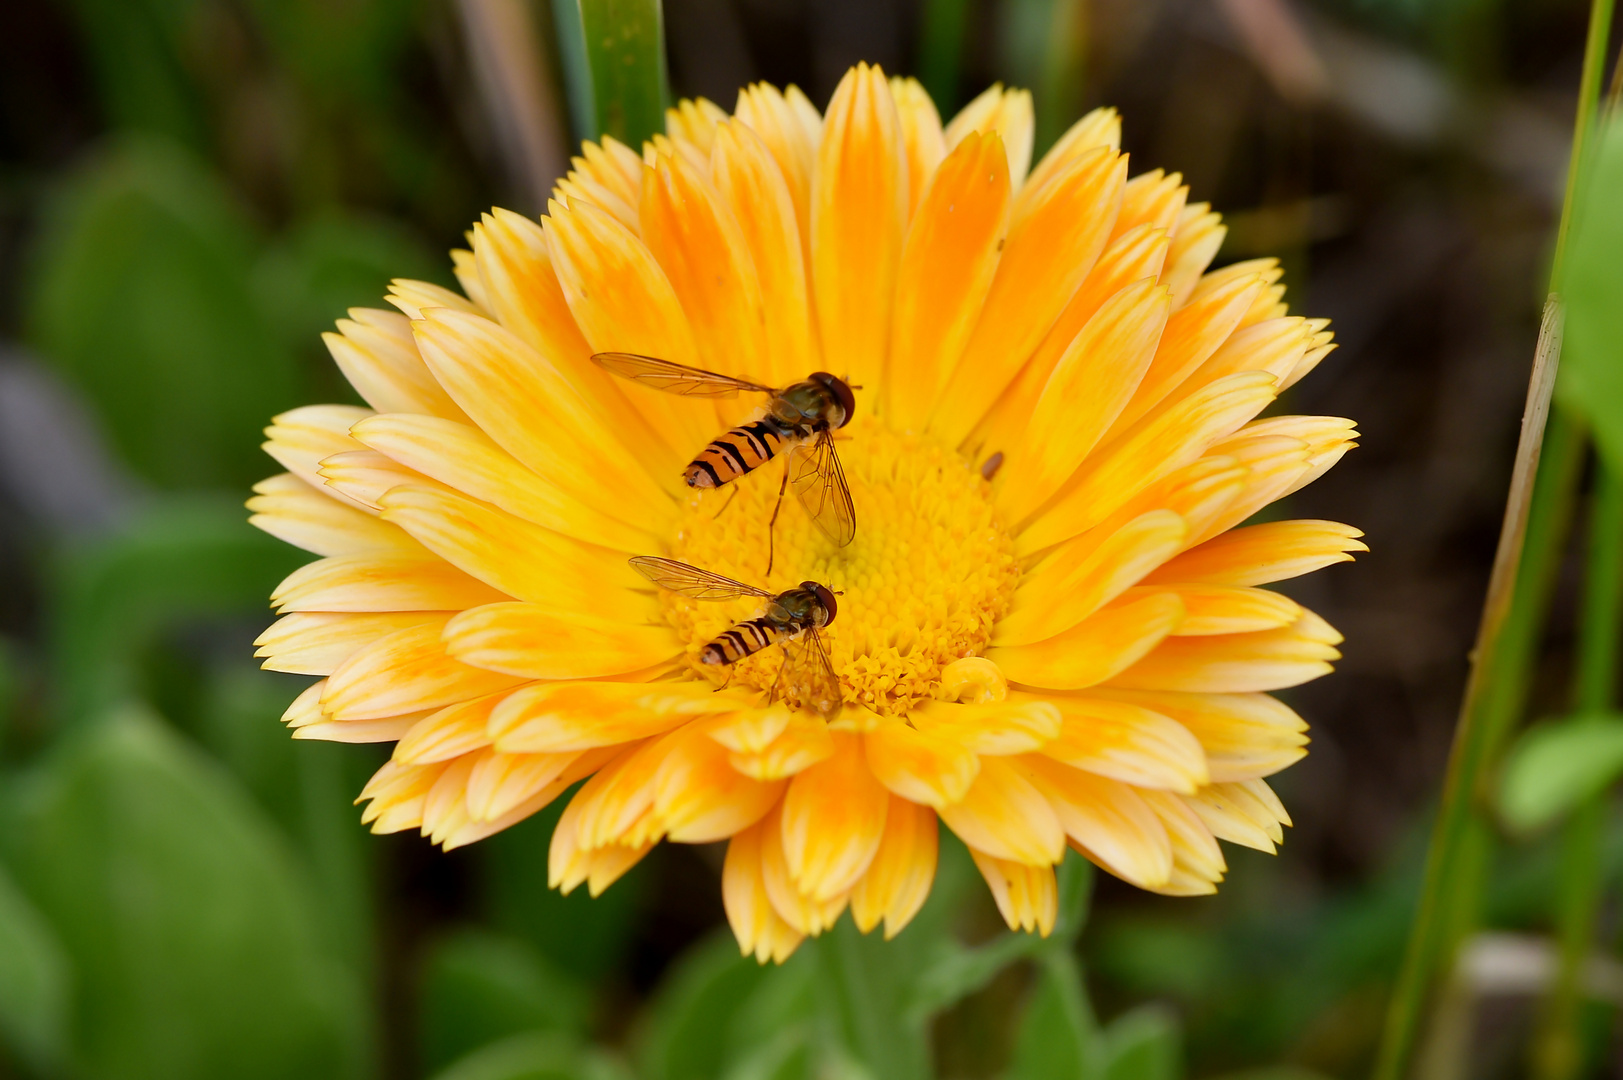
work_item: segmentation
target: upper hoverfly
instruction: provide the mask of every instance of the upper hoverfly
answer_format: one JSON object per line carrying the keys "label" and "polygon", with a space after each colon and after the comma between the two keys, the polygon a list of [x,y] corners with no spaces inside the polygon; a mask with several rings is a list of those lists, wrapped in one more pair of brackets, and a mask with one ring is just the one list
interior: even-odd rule
{"label": "upper hoverfly", "polygon": [[795,443],[771,521],[774,525],[785,485],[791,484],[809,515],[837,546],[847,546],[855,535],[854,506],[830,432],[847,424],[854,413],[854,386],[827,372],[815,372],[803,381],[778,389],[643,355],[615,352],[594,353],[593,361],[612,373],[652,388],[686,396],[729,397],[742,390],[771,395],[765,416],[727,431],[707,445],[683,471],[687,485],[698,488],[718,488],[754,470],[776,456],[786,443]]}
{"label": "upper hoverfly", "polygon": [[801,702],[826,715],[837,710],[841,704],[840,684],[825,645],[817,631],[833,622],[838,608],[833,591],[815,581],[803,581],[798,587],[777,594],[671,559],[639,555],[629,560],[631,566],[658,586],[690,598],[705,601],[724,601],[750,595],[767,601],[762,615],[737,623],[704,646],[698,657],[705,665],[730,665],[781,642],[785,657],[768,698],[775,701],[786,686],[800,689]]}

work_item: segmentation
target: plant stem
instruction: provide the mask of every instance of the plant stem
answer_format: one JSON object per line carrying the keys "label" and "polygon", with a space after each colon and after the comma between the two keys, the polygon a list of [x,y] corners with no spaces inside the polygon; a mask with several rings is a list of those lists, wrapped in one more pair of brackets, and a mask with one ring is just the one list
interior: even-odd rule
{"label": "plant stem", "polygon": [[1579,430],[1559,413],[1543,432],[1559,343],[1559,315],[1553,304],[1547,310],[1530,388],[1511,492],[1450,758],[1441,805],[1432,832],[1421,899],[1387,1015],[1374,1073],[1376,1080],[1403,1080],[1423,1015],[1439,976],[1451,966],[1456,947],[1475,922],[1490,839],[1484,815],[1478,815],[1484,783],[1507,733],[1521,711],[1563,544],[1582,442]]}
{"label": "plant stem", "polygon": [[[1572,1080],[1582,1068],[1582,975],[1584,963],[1592,950],[1603,885],[1601,868],[1607,800],[1604,792],[1582,804],[1563,828],[1563,854],[1556,915],[1559,956],[1558,971],[1542,1013],[1534,1060],[1534,1075],[1540,1080]],[[1590,525],[1588,561],[1579,634],[1575,705],[1581,717],[1597,717],[1615,704],[1616,668],[1623,617],[1623,477],[1598,457]]]}
{"label": "plant stem", "polygon": [[[578,11],[582,45],[589,81],[595,130],[587,134],[594,139],[608,134],[637,150],[653,135],[664,130],[664,110],[668,96],[661,0],[558,0],[563,4],[574,4]],[[572,80],[571,96],[580,96],[585,90]]]}
{"label": "plant stem", "polygon": [[1440,809],[1433,828],[1421,898],[1387,1014],[1374,1070],[1375,1080],[1404,1080],[1419,1026],[1440,973],[1451,968],[1458,946],[1476,921],[1491,841],[1483,789],[1508,733],[1523,711],[1530,673],[1564,542],[1583,439],[1578,422],[1557,411],[1547,437],[1543,431],[1559,360],[1561,325],[1560,287],[1568,235],[1600,89],[1614,0],[1592,0],[1568,175],[1550,275],[1551,291],[1541,327],[1508,502],[1451,752]]}

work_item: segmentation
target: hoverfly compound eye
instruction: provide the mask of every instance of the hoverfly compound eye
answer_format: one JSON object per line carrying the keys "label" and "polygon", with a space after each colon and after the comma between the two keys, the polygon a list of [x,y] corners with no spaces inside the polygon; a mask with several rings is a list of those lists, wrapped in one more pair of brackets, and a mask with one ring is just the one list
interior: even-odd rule
{"label": "hoverfly compound eye", "polygon": [[827,372],[816,372],[810,377],[823,385],[835,398],[843,413],[843,417],[837,427],[845,427],[853,417],[855,405],[854,392],[847,382]]}
{"label": "hoverfly compound eye", "polygon": [[813,591],[824,608],[826,612],[825,626],[830,624],[834,621],[837,611],[837,601],[833,592],[821,584],[813,582],[807,582],[803,585]]}

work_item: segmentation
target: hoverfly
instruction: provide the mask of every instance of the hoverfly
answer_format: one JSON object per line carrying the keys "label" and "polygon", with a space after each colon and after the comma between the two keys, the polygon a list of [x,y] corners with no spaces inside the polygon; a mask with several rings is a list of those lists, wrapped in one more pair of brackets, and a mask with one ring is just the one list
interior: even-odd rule
{"label": "hoverfly", "polygon": [[629,560],[631,566],[659,587],[700,601],[722,601],[748,596],[767,601],[762,615],[737,623],[704,646],[698,657],[706,665],[732,665],[777,643],[783,646],[784,659],[769,695],[769,701],[776,700],[785,683],[803,688],[803,703],[826,715],[837,710],[841,704],[840,683],[818,630],[831,624],[838,610],[834,592],[816,581],[803,581],[798,587],[777,594],[671,559],[639,555]]}
{"label": "hoverfly", "polygon": [[792,482],[796,495],[811,518],[838,547],[848,546],[855,534],[854,507],[830,432],[848,424],[854,411],[854,387],[832,374],[817,371],[803,381],[778,389],[643,355],[615,352],[593,354],[592,360],[610,372],[651,388],[686,396],[729,397],[741,390],[771,395],[765,416],[727,431],[707,445],[683,471],[687,485],[698,488],[718,488],[758,468],[777,455],[786,443],[794,443],[769,528],[768,574],[772,566],[771,531],[781,505],[784,488]]}

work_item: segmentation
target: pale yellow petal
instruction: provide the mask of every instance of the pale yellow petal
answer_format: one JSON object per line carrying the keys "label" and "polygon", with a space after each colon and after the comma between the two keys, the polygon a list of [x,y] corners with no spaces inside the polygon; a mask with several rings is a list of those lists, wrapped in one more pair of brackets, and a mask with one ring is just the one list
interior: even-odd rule
{"label": "pale yellow petal", "polygon": [[1111,685],[1124,689],[1173,690],[1203,693],[1244,693],[1280,689],[1301,684],[1328,673],[1340,653],[1318,633],[1314,617],[1308,611],[1291,627],[1245,634],[1169,638],[1142,659],[1111,679]]}
{"label": "pale yellow petal", "polygon": [[1022,521],[1061,487],[1080,467],[1119,416],[1153,357],[1171,306],[1165,290],[1147,279],[1122,290],[1099,310],[1081,330],[1056,365],[1029,418],[1022,440],[1009,448],[1007,478],[1000,492],[999,506],[1006,520]]}
{"label": "pale yellow petal", "polygon": [[788,781],[782,780],[762,782],[742,775],[728,764],[729,752],[701,731],[693,731],[678,742],[662,763],[655,780],[654,811],[672,841],[686,843],[708,843],[726,839],[755,824],[780,800]]}
{"label": "pale yellow petal", "polygon": [[329,678],[322,696],[323,713],[334,720],[360,720],[387,717],[409,712],[436,709],[518,685],[522,679],[466,666],[446,654],[440,638],[440,627],[433,623],[397,631],[377,640],[347,659]]}
{"label": "pale yellow petal", "polygon": [[896,105],[908,167],[909,215],[915,212],[927,184],[948,152],[939,115],[929,94],[916,79],[892,76],[888,81]]}
{"label": "pale yellow petal", "polygon": [[1053,866],[1062,859],[1065,847],[1065,832],[1048,800],[1010,759],[998,757],[983,757],[980,773],[962,800],[938,809],[942,821],[973,849],[1030,866]]}
{"label": "pale yellow petal", "polygon": [[900,123],[888,83],[881,69],[860,63],[844,76],[830,103],[815,168],[811,204],[811,262],[815,307],[824,353],[854,383],[874,388],[883,374],[898,266],[902,251],[908,203],[908,177]]}
{"label": "pale yellow petal", "polygon": [[815,900],[797,887],[790,875],[784,850],[783,807],[781,801],[762,821],[761,857],[762,879],[767,897],[776,913],[797,932],[815,935],[833,926],[848,902],[848,893],[823,901]]}
{"label": "pale yellow petal", "polygon": [[271,594],[278,611],[383,612],[453,611],[510,598],[437,558],[384,555],[334,556],[307,564],[289,575]]}
{"label": "pale yellow petal", "polygon": [[1023,697],[1011,697],[1005,701],[979,704],[962,704],[938,701],[926,703],[909,714],[909,721],[924,735],[955,742],[978,756],[1023,754],[1039,748],[1060,733],[1061,721],[1058,711],[1045,701]]}
{"label": "pale yellow petal", "polygon": [[671,505],[668,494],[680,480],[657,481],[645,470],[641,459],[626,448],[605,407],[585,397],[564,371],[514,335],[491,321],[461,313],[439,311],[413,325],[423,355],[442,383],[487,435],[525,465],[607,516],[625,518],[628,500],[635,500],[640,513],[661,519]]}
{"label": "pale yellow petal", "polygon": [[406,765],[420,765],[449,760],[483,749],[492,744],[486,729],[490,713],[505,698],[506,690],[487,696],[455,704],[436,711],[420,720],[398,742],[391,754],[394,760]]}
{"label": "pale yellow petal", "polygon": [[754,955],[761,964],[769,960],[780,963],[789,956],[805,936],[791,927],[776,912],[768,898],[763,878],[761,855],[763,824],[758,824],[733,836],[729,843],[722,873],[722,896],[729,924],[738,940],[743,955]]}
{"label": "pale yellow petal", "polygon": [[1336,563],[1353,561],[1352,552],[1368,551],[1368,546],[1356,538],[1364,535],[1358,529],[1335,522],[1308,519],[1272,522],[1230,530],[1170,560],[1146,580],[1155,583],[1202,583],[1239,586],[1261,585],[1300,576]]}
{"label": "pale yellow petal", "polygon": [[1024,183],[1031,164],[1034,140],[1034,112],[1030,91],[1005,87],[995,83],[964,107],[945,127],[944,136],[948,151],[957,146],[970,132],[997,133],[1006,151],[1011,185],[1016,190]]}
{"label": "pale yellow petal", "polygon": [[402,628],[436,621],[443,625],[450,612],[349,613],[303,612],[285,615],[255,639],[255,656],[264,659],[262,667],[268,670],[311,675],[328,675],[351,654],[377,638]]}
{"label": "pale yellow petal", "polygon": [[464,296],[438,285],[424,281],[408,279],[393,279],[390,284],[386,300],[414,321],[422,318],[424,310],[445,309],[472,314],[486,314],[481,307]]}
{"label": "pale yellow petal", "polygon": [[444,631],[447,651],[462,662],[482,668],[530,678],[563,680],[599,678],[635,672],[676,660],[685,646],[665,623],[637,625],[581,613],[564,613],[529,603],[500,603],[468,610],[455,617]]}
{"label": "pale yellow petal", "polygon": [[426,547],[454,565],[510,597],[542,605],[559,612],[586,613],[633,623],[651,622],[658,603],[647,589],[647,582],[632,570],[620,553],[582,543],[463,496],[422,487],[401,486],[383,496],[384,519],[399,525]]}
{"label": "pale yellow petal", "polygon": [[351,308],[348,319],[337,320],[338,333],[325,332],[322,337],[341,372],[367,403],[378,411],[428,414],[455,420],[466,420],[462,410],[451,400],[424,363],[412,337],[409,319],[399,313],[377,309]]}
{"label": "pale yellow petal", "polygon": [[761,298],[763,354],[750,360],[750,366],[768,385],[786,385],[802,379],[820,365],[813,333],[805,254],[790,187],[769,148],[752,128],[742,120],[732,120],[718,128],[712,149],[711,173],[717,192],[738,226],[755,269]]}
{"label": "pale yellow petal", "polygon": [[1116,222],[1113,239],[1141,226],[1162,230],[1170,237],[1176,232],[1189,190],[1178,173],[1168,175],[1160,168],[1137,176],[1128,181],[1124,189],[1122,206]]}
{"label": "pale yellow petal", "polygon": [[784,797],[781,814],[782,839],[787,871],[797,889],[820,904],[846,894],[867,870],[879,848],[890,796],[866,765],[862,736],[842,732],[833,734],[834,753],[825,760],[795,775]]}
{"label": "pale yellow petal", "polygon": [[434,417],[395,414],[370,417],[355,426],[351,434],[363,444],[424,475],[524,519],[582,541],[631,553],[649,550],[660,538],[656,526],[629,524],[598,511],[553,482],[525,467],[476,427]]}
{"label": "pale yellow petal", "polygon": [[1028,932],[1036,931],[1045,937],[1051,933],[1057,917],[1058,891],[1054,870],[1049,866],[1033,866],[996,857],[971,847],[969,852],[992,892],[996,904],[1010,929]]}
{"label": "pale yellow petal", "polygon": [[1061,634],[1033,644],[987,649],[987,657],[997,663],[1011,682],[1050,689],[1082,689],[1105,681],[1134,665],[1163,642],[1183,618],[1183,604],[1175,594],[1165,593],[1108,606]]}
{"label": "pale yellow petal", "polygon": [[1026,193],[1035,193],[1064,173],[1066,168],[1078,158],[1099,147],[1119,149],[1121,141],[1121,118],[1113,107],[1095,108],[1071,126],[1054,144],[1032,171],[1025,186]]}
{"label": "pale yellow petal", "polygon": [[1186,303],[1200,278],[1215,257],[1226,236],[1227,228],[1221,222],[1221,215],[1211,212],[1208,203],[1187,204],[1181,212],[1175,238],[1168,254],[1163,282],[1169,287],[1176,307]]}
{"label": "pale yellow petal", "polygon": [[1049,693],[1041,696],[1059,710],[1064,720],[1059,735],[1041,748],[1042,755],[1078,769],[1139,787],[1191,793],[1211,780],[1202,742],[1175,719],[1139,704],[1090,695]]}
{"label": "pale yellow petal", "polygon": [[344,405],[315,405],[297,408],[276,416],[265,432],[267,439],[262,448],[287,470],[314,488],[345,504],[368,512],[372,509],[353,501],[327,487],[319,473],[319,463],[325,458],[348,451],[363,450],[363,446],[347,435],[350,426],[372,414],[371,410]]}
{"label": "pale yellow petal", "polygon": [[1267,694],[1211,694],[1106,690],[1100,689],[1091,693],[1155,710],[1178,721],[1199,740],[1204,750],[1212,782],[1232,782],[1262,778],[1279,771],[1306,756],[1307,724],[1289,707]]}
{"label": "pale yellow petal", "polygon": [[1019,767],[1048,802],[1075,847],[1112,873],[1140,887],[1153,888],[1165,884],[1172,872],[1172,844],[1162,823],[1131,786],[1041,756],[1019,759]]}
{"label": "pale yellow petal", "polygon": [[866,736],[866,754],[869,767],[879,781],[895,794],[910,801],[938,809],[962,799],[980,771],[980,758],[960,742],[922,732],[904,722],[894,721],[882,724]]}
{"label": "pale yellow petal", "polygon": [[428,557],[428,553],[402,530],[313,487],[289,472],[265,479],[254,485],[255,496],[245,503],[251,514],[249,523],[279,539],[321,556],[357,555],[371,553]]}
{"label": "pale yellow petal", "polygon": [[836,752],[832,727],[820,718],[803,711],[795,711],[774,739],[758,751],[735,751],[729,757],[729,764],[741,774],[762,781],[776,780],[794,776],[831,757]]}
{"label": "pale yellow petal", "polygon": [[1005,155],[996,135],[972,133],[958,145],[934,173],[911,221],[900,264],[886,380],[880,388],[879,409],[901,430],[922,430],[950,373],[955,369],[977,322],[995,272],[1008,227],[1011,195]]}
{"label": "pale yellow petal", "polygon": [[857,927],[865,933],[884,920],[886,940],[892,938],[909,924],[927,898],[935,875],[938,856],[939,832],[936,814],[930,809],[892,794],[885,817],[885,830],[878,850],[867,871],[851,892],[851,911]]}
{"label": "pale yellow petal", "polygon": [[640,739],[669,731],[700,715],[737,710],[746,704],[734,695],[712,693],[709,685],[693,681],[646,683],[588,681],[540,683],[512,693],[493,713],[488,730],[502,752],[553,753],[593,748]]}
{"label": "pale yellow petal", "polygon": [[930,429],[951,445],[961,443],[1011,382],[1054,324],[1102,252],[1119,207],[1126,166],[1125,159],[1103,147],[1079,159],[1032,200],[1029,189],[1015,202],[1007,240],[980,319],[930,422]]}
{"label": "pale yellow petal", "polygon": [[[740,90],[734,114],[759,136],[776,162],[789,190],[803,249],[809,253],[811,192],[812,182],[821,134],[812,132],[795,104],[775,87],[765,83],[757,83]],[[804,98],[791,86],[789,95],[805,102]]]}

